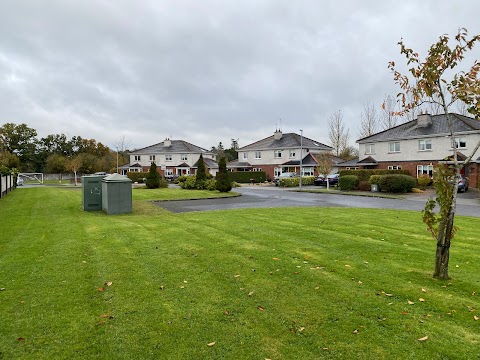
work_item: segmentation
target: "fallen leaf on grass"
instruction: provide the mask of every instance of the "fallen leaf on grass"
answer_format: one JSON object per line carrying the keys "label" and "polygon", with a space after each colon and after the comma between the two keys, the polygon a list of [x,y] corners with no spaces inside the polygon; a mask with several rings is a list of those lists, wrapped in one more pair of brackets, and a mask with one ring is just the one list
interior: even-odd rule
{"label": "fallen leaf on grass", "polygon": [[105,282],[105,284],[103,285],[110,286],[112,285],[112,283],[110,280],[109,282]]}
{"label": "fallen leaf on grass", "polygon": [[419,338],[418,341],[426,341],[428,338],[428,336],[424,336],[426,337]]}
{"label": "fallen leaf on grass", "polygon": [[210,347],[211,347],[215,346],[216,342],[211,342],[206,345]]}
{"label": "fallen leaf on grass", "polygon": [[236,278],[240,277],[240,274],[237,274],[233,276]]}
{"label": "fallen leaf on grass", "polygon": [[409,300],[408,299],[408,304],[411,305],[415,304],[413,303],[415,302],[413,302]]}
{"label": "fallen leaf on grass", "polygon": [[97,288],[97,291],[102,292],[106,290],[104,287],[99,287],[101,288]]}
{"label": "fallen leaf on grass", "polygon": [[424,288],[422,288],[421,291],[425,293],[428,291]]}
{"label": "fallen leaf on grass", "polygon": [[360,332],[358,331],[360,330],[356,329],[355,330],[351,332],[354,334],[356,334]]}
{"label": "fallen leaf on grass", "polygon": [[18,340],[16,341],[23,342],[25,341],[25,338],[20,337],[16,339]]}
{"label": "fallen leaf on grass", "polygon": [[259,309],[257,310],[264,311],[265,311],[265,308],[261,306],[256,307]]}
{"label": "fallen leaf on grass", "polygon": [[300,327],[298,330],[299,332],[303,332],[305,328],[304,327]]}
{"label": "fallen leaf on grass", "polygon": [[229,310],[225,310],[224,313],[224,315],[228,315],[227,316],[230,314]]}
{"label": "fallen leaf on grass", "polygon": [[478,321],[480,318],[479,317],[475,315],[474,317],[473,317],[475,321]]}
{"label": "fallen leaf on grass", "polygon": [[112,315],[104,314],[100,316],[100,318],[104,318],[113,319],[114,317]]}
{"label": "fallen leaf on grass", "polygon": [[274,261],[278,261],[281,259],[274,257],[271,259]]}
{"label": "fallen leaf on grass", "polygon": [[394,296],[392,295],[394,294],[386,293],[385,292],[385,296],[390,297]]}
{"label": "fallen leaf on grass", "polygon": [[248,293],[249,298],[250,297],[255,293],[252,291]]}
{"label": "fallen leaf on grass", "polygon": [[347,264],[346,263],[345,267],[350,268],[351,268],[351,266]]}
{"label": "fallen leaf on grass", "polygon": [[406,311],[404,311],[399,314],[403,315],[407,315],[409,313]]}
{"label": "fallen leaf on grass", "polygon": [[421,302],[425,302],[425,299],[423,298],[419,298],[420,303]]}

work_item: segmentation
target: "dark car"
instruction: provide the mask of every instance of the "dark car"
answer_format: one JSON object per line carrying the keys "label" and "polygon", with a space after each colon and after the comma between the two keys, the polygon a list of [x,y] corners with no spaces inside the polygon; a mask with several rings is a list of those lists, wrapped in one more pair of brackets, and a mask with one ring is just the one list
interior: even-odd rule
{"label": "dark car", "polygon": [[274,177],[274,180],[275,186],[279,186],[280,179],[284,178],[296,178],[300,175],[294,172],[286,172],[284,173],[283,173],[278,176]]}
{"label": "dark car", "polygon": [[[339,178],[339,174],[333,174],[327,176],[329,186],[334,186],[338,185]],[[321,175],[314,179],[314,185],[317,186],[327,186],[327,181],[324,176],[321,176]]]}

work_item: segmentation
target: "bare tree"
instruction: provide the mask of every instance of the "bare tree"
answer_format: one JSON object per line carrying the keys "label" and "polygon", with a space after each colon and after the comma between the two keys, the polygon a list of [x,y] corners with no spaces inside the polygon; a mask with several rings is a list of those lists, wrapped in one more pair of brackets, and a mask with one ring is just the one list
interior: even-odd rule
{"label": "bare tree", "polygon": [[384,130],[389,129],[396,126],[398,122],[397,107],[397,102],[393,96],[389,95],[385,95],[383,102],[381,106],[382,112],[381,110],[380,121],[382,126]]}
{"label": "bare tree", "polygon": [[117,167],[119,162],[123,165],[129,162],[128,154],[127,153],[129,148],[131,144],[131,139],[128,138],[124,135],[123,135],[116,140],[115,139],[114,145],[117,152]]}
{"label": "bare tree", "polygon": [[458,113],[465,116],[469,116],[470,115],[468,111],[468,107],[463,101],[459,100],[457,100],[456,104],[456,108]]}
{"label": "bare tree", "polygon": [[331,172],[333,168],[334,163],[333,156],[331,153],[321,153],[316,156],[317,162],[318,160],[317,170],[320,175],[323,175],[326,181],[327,190],[329,190],[329,185],[328,176]]}
{"label": "bare tree", "polygon": [[329,133],[329,139],[330,145],[333,149],[334,154],[337,156],[347,147],[349,138],[349,130],[347,130],[343,121],[343,117],[340,111],[338,111],[331,115],[328,121]]}
{"label": "bare tree", "polygon": [[378,115],[376,110],[374,104],[367,101],[364,105],[363,111],[361,114],[361,119],[359,133],[360,137],[363,138],[374,134],[378,131],[379,123]]}

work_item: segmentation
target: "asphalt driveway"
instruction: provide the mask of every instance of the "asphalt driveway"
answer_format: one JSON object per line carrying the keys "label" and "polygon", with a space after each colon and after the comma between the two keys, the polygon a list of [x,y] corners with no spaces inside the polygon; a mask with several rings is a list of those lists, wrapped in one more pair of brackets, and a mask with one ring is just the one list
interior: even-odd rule
{"label": "asphalt driveway", "polygon": [[[302,193],[276,187],[241,187],[233,189],[243,196],[231,198],[207,199],[198,200],[164,201],[156,202],[157,205],[169,211],[176,213],[198,211],[225,210],[230,209],[253,208],[298,207],[343,207],[397,209],[402,210],[423,210],[426,198],[432,194],[415,194],[409,195],[404,199],[394,199],[319,193]],[[458,194],[457,215],[480,217],[480,201],[477,190]]]}

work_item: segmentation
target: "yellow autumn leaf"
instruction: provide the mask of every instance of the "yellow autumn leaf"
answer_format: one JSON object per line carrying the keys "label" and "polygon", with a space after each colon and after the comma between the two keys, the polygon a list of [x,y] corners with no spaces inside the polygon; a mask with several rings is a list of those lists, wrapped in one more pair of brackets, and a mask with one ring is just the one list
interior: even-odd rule
{"label": "yellow autumn leaf", "polygon": [[418,341],[426,341],[428,338],[428,336],[424,336],[426,337],[419,338]]}
{"label": "yellow autumn leaf", "polygon": [[216,342],[211,342],[206,345],[210,347],[211,347],[215,346]]}
{"label": "yellow autumn leaf", "polygon": [[475,315],[474,318],[475,321],[478,321],[480,318],[479,317]]}
{"label": "yellow autumn leaf", "polygon": [[419,298],[420,303],[421,302],[425,302],[425,299],[423,298]]}
{"label": "yellow autumn leaf", "polygon": [[408,299],[408,304],[411,305],[415,304],[413,303],[415,302],[413,302],[409,300]]}

